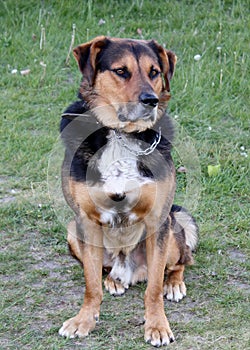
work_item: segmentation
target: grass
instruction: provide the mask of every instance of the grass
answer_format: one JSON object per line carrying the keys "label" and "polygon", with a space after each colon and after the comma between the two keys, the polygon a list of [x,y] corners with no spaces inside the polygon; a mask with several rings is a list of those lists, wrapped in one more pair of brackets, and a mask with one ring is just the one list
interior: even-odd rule
{"label": "grass", "polygon": [[[75,45],[100,34],[147,39],[154,38],[177,53],[178,63],[172,83],[172,97],[168,109],[178,127],[174,156],[177,168],[181,165],[191,166],[190,173],[177,173],[178,187],[175,201],[191,209],[200,227],[200,242],[195,256],[196,264],[185,273],[189,296],[179,304],[165,303],[167,314],[177,340],[170,349],[246,349],[250,346],[248,337],[249,323],[249,222],[250,212],[249,195],[249,83],[246,76],[249,71],[249,7],[246,1],[147,1],[86,1],[77,3],[72,1],[8,1],[1,1],[0,11],[1,15],[0,47],[1,51],[0,79],[1,85],[1,196],[0,205],[1,215],[0,230],[1,234],[0,347],[4,349],[108,349],[150,349],[143,341],[143,302],[144,284],[131,288],[123,298],[112,298],[105,293],[102,309],[101,322],[88,339],[65,340],[56,334],[63,321],[78,311],[82,299],[83,285],[82,271],[68,255],[65,238],[65,217],[70,213],[55,202],[61,200],[58,178],[62,153],[57,141],[60,114],[75,98],[80,78],[77,66],[72,56],[65,65],[70,46],[73,23],[76,27]],[[216,176],[208,177],[207,166],[220,164],[221,170]],[[29,75],[21,75],[20,70],[30,69]],[[194,56],[200,54],[201,60],[195,61]],[[57,189],[50,195],[54,185]],[[98,24],[101,18],[105,24]]]}

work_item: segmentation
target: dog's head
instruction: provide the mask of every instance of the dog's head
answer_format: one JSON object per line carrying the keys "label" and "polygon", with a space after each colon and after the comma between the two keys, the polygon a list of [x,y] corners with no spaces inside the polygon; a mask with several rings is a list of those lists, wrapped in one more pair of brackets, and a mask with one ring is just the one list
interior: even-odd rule
{"label": "dog's head", "polygon": [[101,36],[75,48],[73,52],[83,76],[80,91],[82,97],[94,112],[98,120],[105,126],[120,129],[126,132],[142,131],[153,126],[157,120],[161,117],[165,110],[170,96],[170,80],[173,75],[176,61],[176,55],[170,51],[166,50],[155,41],[110,38]]}

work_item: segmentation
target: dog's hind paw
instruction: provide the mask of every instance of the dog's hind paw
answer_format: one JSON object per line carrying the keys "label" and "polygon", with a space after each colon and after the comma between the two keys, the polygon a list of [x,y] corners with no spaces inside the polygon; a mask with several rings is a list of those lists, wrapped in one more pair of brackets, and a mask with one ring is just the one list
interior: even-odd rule
{"label": "dog's hind paw", "polygon": [[105,288],[111,295],[116,296],[120,296],[124,294],[125,292],[129,287],[128,285],[123,285],[120,281],[116,280],[114,280],[109,274],[105,280],[104,279],[104,284]]}
{"label": "dog's hind paw", "polygon": [[183,299],[186,295],[186,287],[184,282],[182,282],[179,284],[174,284],[167,282],[166,281],[163,288],[164,294],[164,295],[167,299],[168,300],[178,302]]}

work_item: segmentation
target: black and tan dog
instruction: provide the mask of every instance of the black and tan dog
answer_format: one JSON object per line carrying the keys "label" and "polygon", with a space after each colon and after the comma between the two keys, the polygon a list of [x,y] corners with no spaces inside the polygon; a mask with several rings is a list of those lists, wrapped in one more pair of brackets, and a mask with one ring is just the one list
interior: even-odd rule
{"label": "black and tan dog", "polygon": [[173,341],[174,337],[164,311],[163,294],[167,299],[179,302],[186,294],[186,289],[183,279],[184,266],[192,263],[192,253],[197,241],[197,227],[191,215],[181,207],[172,205],[175,191],[175,172],[170,152],[173,135],[173,128],[170,120],[165,111],[170,95],[170,80],[174,72],[176,57],[171,51],[166,50],[155,41],[151,41],[98,37],[75,48],[73,52],[83,76],[79,94],[79,100],[70,106],[62,116],[61,133],[66,149],[62,172],[63,189],[66,200],[75,213],[75,220],[68,225],[68,242],[72,254],[79,259],[84,268],[86,288],[83,304],[78,314],[65,322],[59,332],[63,336],[72,338],[76,336],[83,337],[94,329],[99,316],[102,299],[102,268],[109,269],[109,273],[104,282],[106,289],[113,295],[122,295],[129,286],[141,281],[148,280],[145,295],[145,340],[155,346],[165,345]]}

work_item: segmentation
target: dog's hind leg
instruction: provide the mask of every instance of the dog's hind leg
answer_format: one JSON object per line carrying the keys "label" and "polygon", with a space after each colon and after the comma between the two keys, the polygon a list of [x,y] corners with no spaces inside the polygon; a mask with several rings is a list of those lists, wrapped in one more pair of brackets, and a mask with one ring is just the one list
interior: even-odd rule
{"label": "dog's hind leg", "polygon": [[146,252],[146,247],[145,240],[138,243],[136,247],[126,256],[120,252],[113,262],[112,268],[110,273],[104,282],[105,288],[110,294],[115,296],[124,294],[129,287],[129,285],[134,285],[138,282],[142,282],[147,280],[147,275]]}
{"label": "dog's hind leg", "polygon": [[186,295],[186,287],[184,281],[184,273],[185,265],[177,265],[179,264],[167,269],[167,278],[164,282],[163,292],[166,297],[168,300],[178,302],[183,299]]}
{"label": "dog's hind leg", "polygon": [[104,283],[106,289],[110,294],[115,296],[122,295],[125,293],[126,289],[128,289],[130,284],[131,284],[132,276],[133,273],[129,255],[127,256],[120,252],[118,256],[116,257],[111,271],[105,280]]}
{"label": "dog's hind leg", "polygon": [[198,228],[193,218],[186,210],[181,207],[176,206],[172,206],[170,215],[171,219],[171,228],[168,237],[167,251],[166,272],[167,277],[164,283],[164,295],[168,300],[178,302],[186,296],[186,287],[184,281],[184,270],[186,265],[191,265],[193,262],[192,251],[195,247],[197,243]]}

